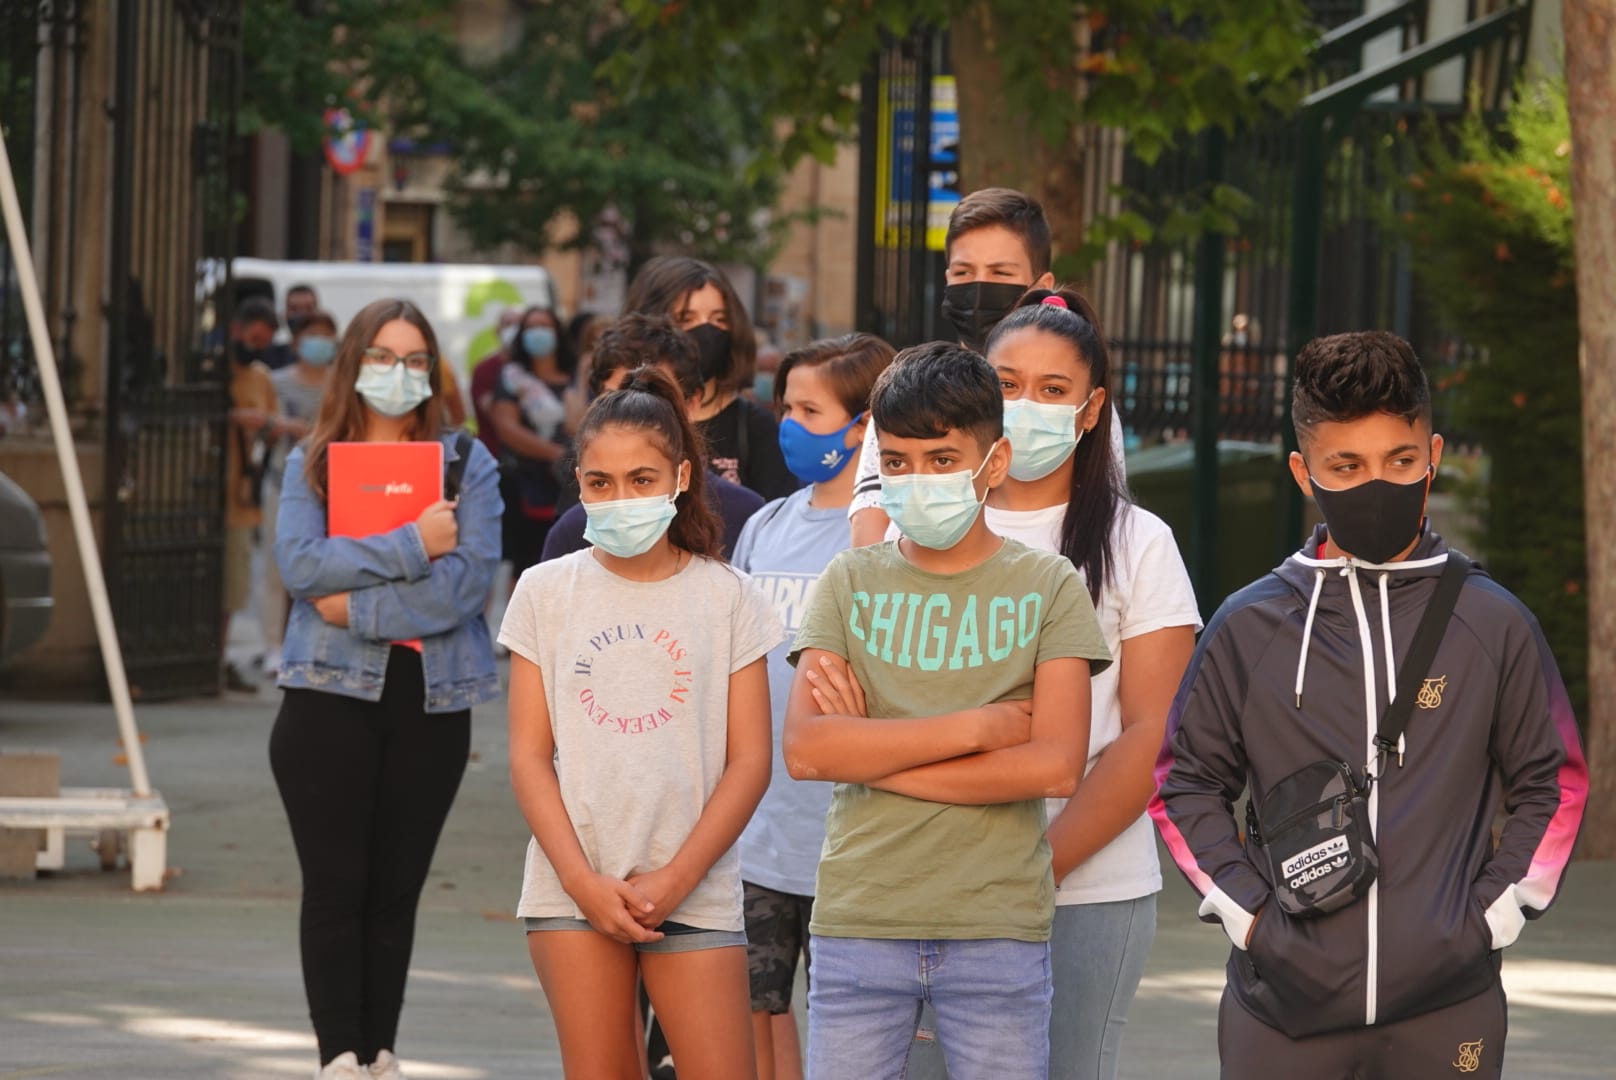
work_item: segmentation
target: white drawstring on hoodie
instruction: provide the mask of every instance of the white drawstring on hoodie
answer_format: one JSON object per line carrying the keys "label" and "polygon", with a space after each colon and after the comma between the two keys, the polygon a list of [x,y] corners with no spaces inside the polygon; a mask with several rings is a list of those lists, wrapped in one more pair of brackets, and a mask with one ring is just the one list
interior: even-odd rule
{"label": "white drawstring on hoodie", "polygon": [[[1319,568],[1316,572],[1315,583],[1307,611],[1298,662],[1294,692],[1297,709],[1301,708],[1307,658],[1318,604],[1325,578],[1325,569]],[[1348,573],[1348,568],[1343,568],[1343,574]]]}
{"label": "white drawstring on hoodie", "polygon": [[[1294,689],[1296,708],[1301,709],[1307,662],[1312,633],[1326,572],[1322,566],[1315,570],[1315,581],[1305,619]],[[1387,682],[1387,707],[1396,697],[1396,672],[1388,593],[1389,569],[1380,568],[1378,586]],[[1350,560],[1340,566],[1339,572],[1344,578],[1355,573],[1355,566]],[[1404,736],[1400,734],[1398,742],[1399,761],[1403,757],[1406,747]]]}

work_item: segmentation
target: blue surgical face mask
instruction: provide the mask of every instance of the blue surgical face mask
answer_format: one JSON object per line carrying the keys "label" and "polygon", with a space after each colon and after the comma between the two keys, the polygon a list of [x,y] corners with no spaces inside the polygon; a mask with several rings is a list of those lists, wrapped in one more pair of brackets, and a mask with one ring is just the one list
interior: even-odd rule
{"label": "blue surgical face mask", "polygon": [[1069,459],[1080,442],[1083,432],[1077,425],[1077,420],[1094,396],[1096,389],[1077,407],[1019,399],[1004,401],[1004,433],[1010,441],[1012,453],[1009,475],[1017,481],[1036,481],[1051,474]]}
{"label": "blue surgical face mask", "polygon": [[520,329],[519,325],[513,323],[499,328],[497,332],[498,340],[503,348],[509,349],[515,341]]}
{"label": "blue surgical face mask", "polygon": [[583,503],[586,516],[585,541],[609,554],[624,559],[636,557],[649,551],[667,531],[677,513],[676,500],[683,487],[672,494]]}
{"label": "blue surgical face mask", "polygon": [[299,339],[297,346],[297,354],[304,362],[321,367],[328,366],[334,359],[336,352],[336,342],[334,338],[314,335],[306,335]]}
{"label": "blue surgical face mask", "polygon": [[771,371],[760,371],[755,374],[753,384],[753,393],[759,402],[767,405],[773,401],[775,374]]}
{"label": "blue surgical face mask", "polygon": [[991,458],[991,449],[982,464],[973,472],[960,471],[942,474],[883,475],[881,479],[880,505],[905,536],[922,547],[939,551],[951,549],[962,539],[976,520],[987,496],[977,497],[973,482]]}
{"label": "blue surgical face mask", "polygon": [[395,419],[405,416],[431,397],[430,373],[412,371],[400,361],[389,370],[363,363],[354,387],[367,405],[381,415]]}
{"label": "blue surgical face mask", "polygon": [[555,351],[557,340],[556,331],[550,327],[543,326],[526,328],[522,332],[522,342],[525,350],[532,359],[548,356]]}
{"label": "blue surgical face mask", "polygon": [[787,418],[781,423],[778,434],[780,447],[789,471],[804,483],[815,484],[827,482],[840,474],[855,453],[846,447],[846,434],[862,418],[861,413],[843,427],[828,434],[815,434],[795,419]]}

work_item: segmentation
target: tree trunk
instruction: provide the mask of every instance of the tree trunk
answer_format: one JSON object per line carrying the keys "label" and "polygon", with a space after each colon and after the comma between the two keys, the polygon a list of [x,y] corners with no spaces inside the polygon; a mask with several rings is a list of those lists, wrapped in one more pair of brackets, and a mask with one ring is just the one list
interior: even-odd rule
{"label": "tree trunk", "polygon": [[[1031,111],[1019,103],[1008,101],[1004,89],[995,22],[990,5],[978,2],[956,19],[951,28],[949,46],[957,86],[960,139],[961,190],[965,193],[987,187],[1008,186],[1024,191],[1042,203],[1051,228],[1055,256],[1078,251],[1085,227],[1083,131],[1071,129],[1056,147],[1044,141],[1030,122]],[[1074,41],[1073,62],[1068,70],[1050,73],[1051,93],[1080,94],[1081,84],[1076,62],[1082,51]]]}
{"label": "tree trunk", "polygon": [[1616,549],[1609,540],[1616,532],[1616,396],[1616,57],[1611,44],[1616,38],[1616,0],[1563,0],[1562,11],[1572,134],[1572,175],[1581,352],[1584,473],[1589,602],[1589,705],[1587,749],[1592,782],[1583,833],[1585,855],[1603,858],[1616,857]]}

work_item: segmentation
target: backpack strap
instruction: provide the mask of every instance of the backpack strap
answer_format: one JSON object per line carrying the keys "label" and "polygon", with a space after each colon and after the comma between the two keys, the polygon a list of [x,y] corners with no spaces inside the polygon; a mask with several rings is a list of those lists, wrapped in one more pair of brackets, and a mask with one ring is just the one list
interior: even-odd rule
{"label": "backpack strap", "polygon": [[446,466],[443,487],[443,498],[448,501],[454,501],[459,498],[472,447],[473,437],[465,431],[459,431],[456,436],[454,446],[457,456],[455,460]]}
{"label": "backpack strap", "polygon": [[[1397,753],[1401,764],[1400,743],[1412,711],[1420,686],[1430,668],[1454,610],[1460,593],[1472,568],[1471,560],[1459,552],[1450,549],[1434,594],[1419,623],[1407,657],[1398,678],[1395,697],[1384,713],[1374,741],[1382,759],[1388,754]],[[1384,772],[1384,764],[1378,771]]]}

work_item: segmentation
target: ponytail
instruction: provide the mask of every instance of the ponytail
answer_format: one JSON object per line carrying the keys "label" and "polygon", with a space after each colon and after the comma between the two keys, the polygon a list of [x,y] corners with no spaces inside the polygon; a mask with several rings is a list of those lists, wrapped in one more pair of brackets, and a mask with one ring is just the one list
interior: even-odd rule
{"label": "ponytail", "polygon": [[1113,453],[1111,429],[1115,412],[1111,396],[1109,352],[1097,314],[1088,299],[1073,288],[1029,289],[1012,312],[995,327],[985,346],[990,360],[995,347],[1013,334],[1032,329],[1059,338],[1069,346],[1078,362],[1089,369],[1091,387],[1107,389],[1107,399],[1093,428],[1082,435],[1073,457],[1072,484],[1060,536],[1060,552],[1084,573],[1092,601],[1098,604],[1103,587],[1113,575],[1116,557],[1113,540],[1114,527],[1130,501],[1120,465]]}
{"label": "ponytail", "polygon": [[579,458],[594,435],[607,427],[617,426],[651,433],[674,466],[688,461],[690,473],[687,489],[676,499],[676,515],[669,528],[669,539],[675,546],[697,555],[715,559],[721,558],[722,523],[707,502],[705,451],[702,439],[687,416],[685,400],[671,379],[658,368],[643,366],[632,371],[618,390],[596,398],[585,414],[576,436]]}

